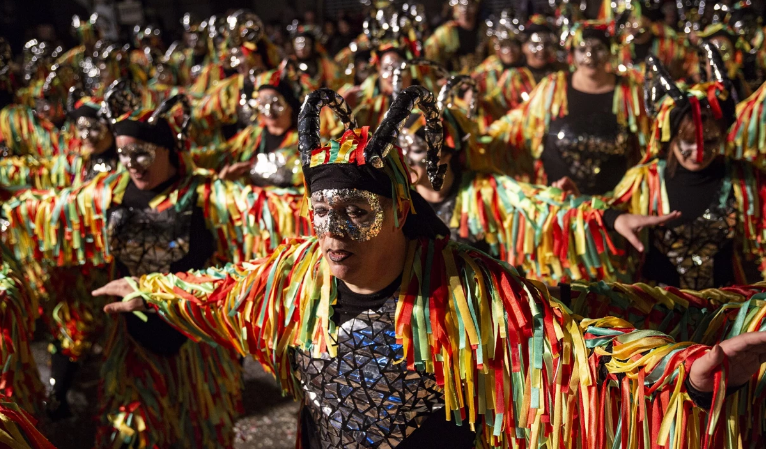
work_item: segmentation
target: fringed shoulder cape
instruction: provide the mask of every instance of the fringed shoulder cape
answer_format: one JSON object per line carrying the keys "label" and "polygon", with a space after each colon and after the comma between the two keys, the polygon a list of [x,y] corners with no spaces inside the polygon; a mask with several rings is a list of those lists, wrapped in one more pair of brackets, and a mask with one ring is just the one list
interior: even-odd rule
{"label": "fringed shoulder cape", "polygon": [[[20,261],[46,260],[58,266],[90,264],[99,265],[112,261],[108,241],[107,210],[120,202],[130,179],[126,171],[110,174],[101,174],[81,186],[54,191],[26,191],[3,204],[3,212],[9,223],[6,237]],[[267,191],[263,189],[199,175],[183,177],[166,191],[153,200],[152,207],[161,210],[171,207],[183,207],[196,198],[197,206],[203,209],[208,228],[216,235],[218,246],[218,259],[226,261],[240,261],[269,254],[286,238],[311,233],[308,221],[300,215],[303,196],[275,189]]]}
{"label": "fringed shoulder cape", "polygon": [[483,61],[478,67],[474,69],[471,76],[476,80],[480,95],[481,114],[480,121],[482,128],[501,118],[510,110],[520,106],[527,98],[536,85],[534,77],[529,69],[525,67],[519,67],[505,69],[497,56],[493,54]]}
{"label": "fringed shoulder cape", "polygon": [[[740,430],[727,425],[728,418],[752,412],[731,407],[723,401],[726,373],[721,370],[710,415],[694,406],[686,393],[687,364],[708,351],[706,346],[677,342],[660,332],[635,330],[628,322],[616,319],[575,321],[565,306],[550,298],[544,286],[519,276],[514,269],[466,246],[445,240],[409,241],[396,312],[396,337],[402,343],[408,369],[432,372],[444,393],[446,418],[477,429],[479,446],[546,448],[660,447],[733,447]],[[332,308],[337,298],[336,284],[315,238],[291,241],[266,259],[220,268],[173,274],[151,274],[141,278],[136,291],[169,322],[194,339],[216,342],[252,355],[278,378],[284,390],[295,396],[300,395],[292,372],[289,347],[297,347],[315,353],[335,354]]]}
{"label": "fringed shoulder cape", "polygon": [[459,229],[459,235],[464,238],[471,236],[484,241],[489,245],[491,254],[517,267],[522,267],[527,276],[550,284],[583,279],[588,280],[616,276],[611,256],[621,255],[622,251],[615,247],[603,223],[601,212],[607,208],[607,202],[597,197],[576,196],[566,194],[557,188],[519,182],[510,176],[476,173],[465,173],[462,179],[449,228]]}
{"label": "fringed shoulder cape", "polygon": [[[545,139],[552,121],[568,115],[567,88],[571,74],[565,70],[550,75],[542,80],[529,95],[529,99],[517,108],[512,110],[489,127],[489,136],[491,140],[489,151],[507,155],[512,160],[518,168],[510,174],[530,180],[534,183],[544,183],[540,168],[534,166],[539,159],[544,149]],[[619,124],[637,136],[640,149],[646,145],[649,128],[649,123],[644,110],[642,89],[640,84],[635,82],[631,77],[618,77],[614,92],[613,111]],[[532,169],[537,173],[524,173]]]}

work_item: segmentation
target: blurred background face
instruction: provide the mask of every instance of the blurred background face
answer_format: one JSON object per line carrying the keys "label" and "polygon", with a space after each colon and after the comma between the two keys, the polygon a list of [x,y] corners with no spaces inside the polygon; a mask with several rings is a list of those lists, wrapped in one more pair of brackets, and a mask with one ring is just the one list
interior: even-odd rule
{"label": "blurred background face", "polygon": [[478,10],[478,4],[471,0],[459,0],[459,3],[453,7],[453,12],[454,18],[462,24],[473,26],[476,22]]}
{"label": "blurred background face", "polygon": [[[696,141],[696,129],[694,123],[690,114],[682,120],[677,137],[671,143],[671,149],[675,158],[682,167],[690,171],[699,171],[709,166],[715,158],[723,142],[723,135],[719,126],[712,117],[705,115],[702,122],[703,130],[703,148],[699,148]],[[698,161],[699,152],[703,152],[702,161]]]}
{"label": "blurred background face", "polygon": [[520,60],[522,54],[520,45],[517,41],[511,40],[496,40],[494,44],[495,55],[500,59],[503,64],[507,66],[517,64]]}
{"label": "blurred background face", "polygon": [[291,107],[287,104],[283,97],[274,89],[263,89],[258,92],[257,106],[260,117],[261,123],[268,127],[273,127],[278,126],[285,127],[289,127],[291,123],[292,111]]}
{"label": "blurred background face", "polygon": [[527,64],[530,67],[538,69],[545,67],[553,58],[553,36],[547,33],[533,33],[528,40],[523,46],[523,52],[525,56]]}
{"label": "blurred background face", "polygon": [[126,168],[133,183],[141,190],[149,190],[156,187],[168,179],[168,173],[170,173],[171,167],[168,149],[154,145],[132,137],[126,136],[117,136],[116,141],[118,156],[121,164]]}
{"label": "blurred background face", "polygon": [[588,38],[581,41],[574,49],[574,60],[577,71],[583,71],[586,75],[605,71],[607,63],[611,55],[608,49],[604,43],[598,39],[592,38]]}
{"label": "blurred background face", "polygon": [[293,45],[296,56],[300,59],[306,59],[312,56],[314,43],[312,39],[308,37],[304,36],[297,36],[293,41]]}
{"label": "blurred background face", "polygon": [[[398,67],[400,67],[404,59],[395,52],[386,52],[381,58],[379,72],[379,82],[382,93],[386,95],[390,95],[394,92],[393,79],[394,70]],[[411,76],[408,69],[402,70],[402,87],[408,87],[411,82]]]}
{"label": "blurred background face", "polygon": [[81,152],[84,154],[97,154],[101,153],[110,147],[114,138],[104,122],[98,119],[87,117],[78,117],[75,126],[78,136],[81,140]]}

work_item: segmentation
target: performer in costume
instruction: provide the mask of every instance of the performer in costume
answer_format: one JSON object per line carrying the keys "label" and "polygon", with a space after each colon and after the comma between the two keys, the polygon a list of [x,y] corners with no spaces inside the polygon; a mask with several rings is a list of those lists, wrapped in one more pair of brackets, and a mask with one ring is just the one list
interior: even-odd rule
{"label": "performer in costume", "polygon": [[287,28],[291,35],[293,48],[298,68],[302,74],[308,78],[307,83],[313,84],[313,89],[324,87],[339,88],[341,85],[340,73],[333,60],[328,57],[324,48],[319,40],[320,30],[300,25],[296,21]]}
{"label": "performer in costume", "polygon": [[[489,57],[471,73],[477,81],[482,100],[479,110],[481,116],[479,120],[482,133],[495,120],[502,118],[508,111],[517,107],[529,98],[529,94],[541,79],[558,70],[555,60],[555,39],[553,31],[544,16],[533,15],[521,32],[518,28],[518,19],[511,17],[509,13],[504,11],[498,20],[492,22],[492,27],[488,27],[488,34],[495,38],[494,47],[496,54]],[[518,56],[510,57],[518,51]]]}
{"label": "performer in costume", "polygon": [[424,57],[442,65],[452,72],[469,73],[482,59],[484,55],[481,47],[483,43],[480,34],[480,25],[478,19],[478,14],[480,6],[480,0],[450,0],[450,5],[453,9],[453,19],[437,28],[434,32],[426,41],[424,47]]}
{"label": "performer in costume", "polygon": [[631,169],[615,189],[611,210],[604,213],[604,221],[608,229],[615,229],[639,249],[644,248],[630,222],[634,214],[666,214],[672,211],[682,213],[664,227],[650,230],[640,275],[641,279],[653,283],[697,290],[730,285],[743,285],[762,279],[758,267],[763,256],[761,206],[764,174],[749,162],[738,160],[734,151],[720,151],[726,148],[727,130],[736,121],[735,108],[731,93],[732,85],[726,76],[725,64],[711,43],[705,43],[704,48],[713,72],[712,81],[683,90],[675,84],[659,61],[652,57],[647,59],[647,106],[651,112],[656,112],[652,136],[647,152],[648,161]]}
{"label": "performer in costume", "polygon": [[[577,323],[560,303],[550,299],[545,288],[518,275],[512,268],[444,237],[448,231],[410,185],[402,151],[394,146],[398,127],[416,104],[427,113],[428,171],[437,189],[445,168],[439,166],[440,124],[430,92],[414,85],[398,96],[387,119],[371,137],[365,129],[349,131],[341,140],[321,147],[317,123],[321,92],[310,95],[302,110],[302,159],[317,237],[293,240],[266,259],[214,269],[119,280],[93,293],[125,296],[126,302],[109,305],[109,312],[142,310],[144,302],[191,336],[237,348],[243,354],[251,354],[277,376],[285,390],[300,398],[303,406],[299,447],[453,447],[495,446],[559,447],[576,440],[595,447],[662,444],[702,437],[703,448],[741,437],[756,440],[760,431],[745,435],[723,423],[739,415],[738,394],[724,402],[725,387],[743,385],[756,373],[766,351],[766,333],[741,334],[714,348],[675,341],[661,333],[644,334],[623,321],[605,320]],[[714,391],[710,415],[694,407],[686,392]],[[759,416],[748,407],[741,407],[743,419]],[[724,357],[730,357],[729,370],[717,369]]]}
{"label": "performer in costume", "polygon": [[238,106],[240,110],[239,115],[247,125],[222,146],[192,149],[192,156],[196,166],[212,169],[217,172],[221,178],[235,180],[246,176],[249,182],[259,186],[302,187],[303,183],[298,152],[297,118],[300,107],[301,88],[289,78],[289,72],[286,67],[280,70],[266,72],[258,76],[251,84],[246,82]]}
{"label": "performer in costume", "polygon": [[525,103],[491,125],[489,132],[494,147],[489,150],[498,153],[507,152],[508,145],[512,147],[510,156],[516,165],[510,175],[539,184],[574,185],[584,194],[605,194],[614,188],[628,168],[641,159],[641,150],[646,142],[648,123],[640,98],[640,86],[630,77],[619,76],[608,70],[614,23],[592,22],[575,23],[568,41],[568,48],[576,69],[571,73],[563,71],[551,75],[540,82]]}
{"label": "performer in costume", "polygon": [[[219,260],[243,260],[268,254],[284,237],[311,233],[306,223],[299,216],[301,197],[268,193],[262,190],[194,174],[183,124],[188,123],[188,106],[181,96],[168,100],[156,111],[139,110],[114,118],[113,129],[120,161],[127,171],[101,175],[77,188],[51,192],[28,191],[3,205],[9,221],[8,236],[17,255],[62,265],[109,265],[114,260],[114,269],[121,274],[137,275],[156,270],[172,270],[176,267],[203,267],[214,256]],[[188,343],[183,335],[166,326],[154,315],[143,321],[134,317],[111,323],[106,344],[100,399],[101,417],[97,447],[110,447],[116,439],[131,447],[169,447],[172,443],[184,447],[231,447],[234,415],[240,411],[241,368],[231,351]],[[197,386],[215,377],[221,383],[201,394]],[[180,102],[184,113],[180,126],[170,125],[176,123],[173,105]],[[33,223],[51,223],[36,228]]]}
{"label": "performer in costume", "polygon": [[739,38],[729,26],[722,22],[709,25],[702,32],[698,33],[697,37],[710,42],[715,46],[721,54],[726,65],[727,71],[727,75],[733,84],[733,89],[731,93],[737,103],[744,100],[752,93],[752,89],[744,75],[745,73],[754,75],[756,71],[756,61],[751,58],[745,59],[745,55],[749,53],[749,45],[743,39]]}

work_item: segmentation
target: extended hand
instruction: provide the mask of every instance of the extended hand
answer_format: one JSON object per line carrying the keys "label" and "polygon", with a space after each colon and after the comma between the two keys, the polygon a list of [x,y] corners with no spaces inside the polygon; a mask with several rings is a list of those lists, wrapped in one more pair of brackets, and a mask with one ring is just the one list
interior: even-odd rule
{"label": "extended hand", "polygon": [[651,216],[628,214],[622,214],[615,220],[614,227],[617,232],[629,241],[636,250],[643,252],[644,248],[637,234],[645,227],[651,227],[664,224],[672,220],[678,219],[681,215],[677,210],[669,214],[661,216]]}
{"label": "extended hand", "polygon": [[724,361],[724,356],[728,358],[729,368],[727,386],[732,387],[743,385],[756,373],[761,365],[766,362],[766,332],[749,332],[724,341],[712,348],[709,352],[698,359],[692,364],[689,374],[689,381],[693,387],[702,392],[710,392],[714,390],[714,370]]}
{"label": "extended hand", "polygon": [[[110,282],[102,287],[93,291],[92,296],[114,296],[122,298],[134,292],[134,290],[125,278],[121,278]],[[143,298],[137,297],[125,302],[116,302],[108,304],[103,308],[104,312],[111,314],[132,312],[135,311],[146,311]]]}
{"label": "extended hand", "polygon": [[554,182],[551,185],[561,190],[565,193],[574,195],[579,197],[580,192],[577,186],[573,180],[567,176],[566,176]]}
{"label": "extended hand", "polygon": [[252,165],[252,161],[245,161],[232,164],[226,166],[219,172],[218,177],[221,179],[234,181],[240,178],[250,171],[249,170]]}

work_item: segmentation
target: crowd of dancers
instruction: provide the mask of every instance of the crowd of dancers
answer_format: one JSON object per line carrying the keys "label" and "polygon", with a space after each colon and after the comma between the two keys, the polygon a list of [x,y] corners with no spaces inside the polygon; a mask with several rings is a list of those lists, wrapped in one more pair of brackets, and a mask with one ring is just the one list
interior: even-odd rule
{"label": "crowd of dancers", "polygon": [[[766,161],[766,30],[751,3],[605,1],[598,14],[564,0],[524,18],[509,10],[486,16],[480,0],[449,0],[452,18],[434,29],[422,5],[385,0],[369,4],[362,32],[345,47],[312,23],[292,22],[289,41],[277,46],[259,17],[246,9],[204,19],[183,15],[183,39],[165,49],[156,26],[136,26],[133,44],[111,42],[101,35],[98,15],[71,20],[80,45],[66,50],[42,40],[27,41],[20,59],[0,37],[0,250],[0,448],[53,448],[36,427],[38,420],[61,420],[72,414],[66,397],[86,356],[100,358],[96,441],[81,447],[183,449],[233,447],[235,419],[242,411],[242,357],[254,357],[300,405],[297,448],[322,448],[756,448],[766,444]],[[29,345],[41,325],[50,339],[51,386],[43,386]]]}

